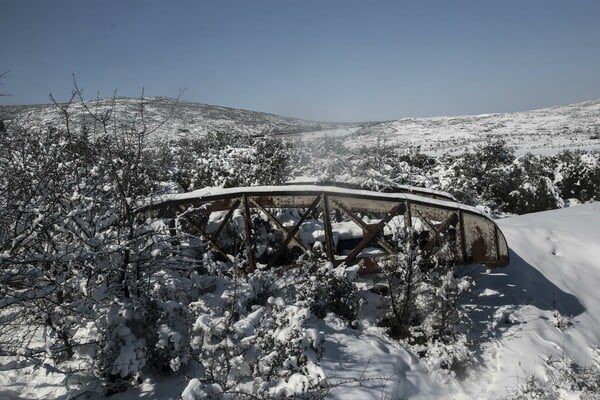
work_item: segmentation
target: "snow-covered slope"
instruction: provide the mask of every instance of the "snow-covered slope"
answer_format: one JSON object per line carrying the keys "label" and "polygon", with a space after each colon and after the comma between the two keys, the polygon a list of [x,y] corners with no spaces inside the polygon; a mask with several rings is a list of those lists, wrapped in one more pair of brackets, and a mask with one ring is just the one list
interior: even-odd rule
{"label": "snow-covered slope", "polygon": [[598,293],[600,282],[600,202],[568,208],[514,217],[498,221],[511,247],[511,263],[506,269],[488,272],[474,270],[478,275],[479,297],[473,299],[474,314],[481,327],[472,334],[481,336],[481,365],[464,386],[473,398],[489,397],[494,393],[500,395],[506,390],[522,384],[526,373],[534,373],[543,379],[542,356],[567,357],[584,366],[592,366],[599,362],[600,330],[600,297]]}
{"label": "snow-covered slope", "polygon": [[[418,147],[424,152],[435,154],[446,152],[461,152],[467,147],[472,147],[491,139],[504,139],[519,152],[554,153],[564,149],[583,149],[600,148],[600,100],[591,101],[522,112],[451,117],[409,118],[386,122],[344,123],[315,122],[289,118],[265,113],[180,101],[162,97],[147,97],[145,101],[144,117],[150,130],[158,128],[153,134],[155,138],[197,137],[212,133],[236,137],[264,135],[282,135],[292,140],[300,134],[306,140],[321,140],[332,137],[348,136],[347,145],[360,147],[389,146],[405,148]],[[17,119],[28,125],[57,125],[63,122],[60,113],[55,105],[28,105],[24,106],[0,106],[0,118],[6,120]],[[139,124],[140,99],[126,98],[116,98],[114,104],[117,116],[121,121],[136,117]],[[91,117],[82,112],[82,105],[74,102],[69,108],[76,126],[85,121],[89,129],[93,123]],[[88,103],[92,110],[102,112],[110,109],[113,105],[110,99],[97,102],[93,101]]]}
{"label": "snow-covered slope", "polygon": [[[476,289],[466,302],[474,323],[471,337],[476,345],[474,366],[468,370],[465,380],[435,381],[415,356],[381,334],[380,328],[370,327],[357,331],[325,321],[326,338],[322,365],[328,376],[360,378],[385,378],[340,387],[331,393],[330,398],[349,399],[353,398],[370,399],[393,398],[430,399],[448,398],[467,399],[502,399],[515,390],[532,374],[544,381],[543,357],[568,358],[583,366],[591,366],[600,361],[600,297],[598,293],[600,280],[600,202],[580,206],[504,219],[499,222],[511,248],[511,264],[503,269],[487,270],[480,266],[467,266],[464,270],[475,278]],[[376,297],[370,297],[370,308],[377,301]]]}
{"label": "snow-covered slope", "polygon": [[[475,277],[476,289],[465,302],[471,310],[470,314],[475,324],[470,336],[476,342],[474,365],[468,369],[464,379],[447,379],[442,383],[434,378],[435,372],[428,371],[417,356],[384,335],[383,328],[375,327],[374,318],[378,308],[378,295],[367,291],[360,329],[353,329],[333,316],[314,323],[324,335],[320,366],[331,381],[341,383],[328,394],[331,399],[371,399],[394,398],[429,399],[449,398],[464,399],[503,399],[533,374],[544,380],[543,357],[569,358],[586,367],[599,362],[600,330],[600,245],[600,203],[591,203],[574,207],[508,218],[498,221],[511,249],[511,261],[507,268],[488,270],[480,266],[465,266],[465,272]],[[60,376],[32,369],[0,372],[0,394],[4,396],[55,396],[61,392]],[[144,399],[176,398],[186,383],[179,378],[161,379],[154,382],[148,381],[136,389],[114,396],[115,399],[132,399],[141,395]],[[361,379],[362,383],[343,381]]]}
{"label": "snow-covered slope", "polygon": [[[285,135],[344,127],[346,124],[316,122],[284,117],[272,114],[183,101],[162,97],[146,97],[144,101],[144,119],[150,131],[156,129],[155,136],[163,138],[188,137],[198,137],[210,132],[230,136]],[[63,118],[57,106],[50,104],[43,105],[0,106],[0,118],[7,120],[15,119],[26,125],[58,125],[63,123]],[[120,122],[136,119],[136,124],[141,125],[140,99],[132,98],[117,98],[87,102],[88,111],[101,115],[114,107],[116,118]],[[80,102],[74,102],[68,108],[77,130],[84,121],[90,130],[93,125],[93,118]]]}
{"label": "snow-covered slope", "polygon": [[421,147],[421,151],[435,153],[462,151],[467,147],[471,147],[493,138],[505,140],[519,151],[546,152],[555,152],[562,149],[573,148],[587,149],[592,148],[600,148],[600,101],[596,100],[523,112],[451,117],[419,118],[407,118],[364,127],[354,135],[358,146],[373,146],[378,143],[389,146]]}

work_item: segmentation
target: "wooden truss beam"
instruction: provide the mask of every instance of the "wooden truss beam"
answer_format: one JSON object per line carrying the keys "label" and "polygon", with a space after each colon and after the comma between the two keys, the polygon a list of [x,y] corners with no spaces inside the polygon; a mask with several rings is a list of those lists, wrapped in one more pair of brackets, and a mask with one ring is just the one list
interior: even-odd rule
{"label": "wooden truss beam", "polygon": [[254,271],[256,265],[255,261],[252,234],[251,217],[248,199],[248,194],[243,194],[244,234],[245,232],[244,238],[246,247],[247,259],[248,264],[245,271],[249,273]]}

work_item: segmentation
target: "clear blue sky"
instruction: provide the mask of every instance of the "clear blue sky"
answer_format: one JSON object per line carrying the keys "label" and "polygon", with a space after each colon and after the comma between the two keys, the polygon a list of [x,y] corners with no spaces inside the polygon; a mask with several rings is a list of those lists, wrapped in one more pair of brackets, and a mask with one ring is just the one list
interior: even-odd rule
{"label": "clear blue sky", "polygon": [[179,89],[185,89],[183,100],[256,110],[316,120],[377,120],[416,116],[452,115],[512,111],[600,98],[600,0],[480,0],[398,1],[258,0],[170,1],[0,0],[0,71],[10,70],[0,89],[13,97],[0,97],[0,104],[46,103],[50,93],[65,101],[70,91],[73,72],[87,97],[110,96],[115,88],[123,96],[138,96],[144,86],[146,95],[178,96]]}

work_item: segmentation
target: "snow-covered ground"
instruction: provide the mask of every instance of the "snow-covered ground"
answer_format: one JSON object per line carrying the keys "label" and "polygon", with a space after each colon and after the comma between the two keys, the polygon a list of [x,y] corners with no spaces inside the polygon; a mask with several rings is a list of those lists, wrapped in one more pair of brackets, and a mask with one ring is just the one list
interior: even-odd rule
{"label": "snow-covered ground", "polygon": [[[143,103],[144,120],[148,131],[153,139],[199,138],[211,133],[228,137],[241,137],[269,135],[292,135],[302,132],[342,129],[349,124],[306,121],[267,113],[189,102],[163,97],[145,97]],[[71,115],[71,127],[78,131],[84,124],[89,131],[93,131],[95,126],[101,132],[99,123],[94,121],[94,115],[99,118],[113,111],[121,120],[140,121],[141,100],[134,98],[119,97],[114,99],[89,100],[85,105],[78,101],[73,102],[67,108]],[[64,125],[62,114],[58,107],[52,104],[40,105],[0,106],[0,119],[18,121],[26,126],[45,126],[49,125],[59,127]]]}
{"label": "snow-covered ground", "polygon": [[[365,147],[388,146],[406,149],[418,147],[423,152],[433,155],[440,155],[444,153],[459,153],[492,139],[503,139],[519,153],[527,152],[553,154],[563,150],[587,150],[600,148],[600,100],[595,100],[522,112],[461,116],[422,118],[405,118],[389,122],[341,123],[307,121],[258,112],[187,102],[161,97],[147,97],[144,103],[144,119],[153,138],[166,139],[203,137],[208,134],[240,137],[274,135],[289,140],[324,140],[336,137],[344,137],[348,146]],[[62,120],[61,114],[55,105],[0,106],[0,117],[7,120],[16,119],[28,125],[44,126],[48,125],[59,126]],[[113,107],[119,115],[139,118],[140,99],[118,98],[113,103],[110,99],[87,103],[92,112],[101,115]],[[71,123],[77,125],[85,123],[90,130],[94,126],[93,117],[85,113],[81,104],[76,102],[69,106],[72,116]]]}
{"label": "snow-covered ground", "polygon": [[[474,324],[470,337],[475,343],[475,359],[463,379],[447,378],[440,380],[435,371],[429,371],[419,358],[385,335],[375,322],[381,300],[378,295],[365,290],[361,324],[356,330],[332,316],[314,322],[315,327],[324,333],[324,340],[320,366],[332,383],[340,383],[328,394],[331,399],[388,399],[400,398],[423,399],[455,398],[459,399],[504,398],[533,374],[543,381],[545,376],[541,358],[549,356],[570,358],[583,366],[597,365],[600,360],[600,298],[598,291],[600,280],[600,203],[592,203],[563,209],[507,218],[499,221],[511,250],[511,262],[506,268],[490,270],[480,266],[465,266],[464,271],[474,277],[477,289],[464,301],[469,308]],[[12,369],[15,365],[0,360],[0,399],[32,398],[57,398],[64,392],[64,376],[31,367]],[[183,378],[158,378],[130,391],[113,396],[114,399],[125,400],[136,398],[153,399],[177,398],[186,383]],[[362,382],[343,383],[354,379]]]}
{"label": "snow-covered ground", "polygon": [[600,101],[596,100],[561,106],[521,112],[449,117],[417,118],[407,118],[364,127],[353,136],[353,142],[358,146],[373,146],[377,144],[387,146],[419,147],[422,152],[437,155],[444,153],[459,153],[491,139],[503,139],[519,153],[528,151],[547,154],[569,149],[578,149],[587,150],[600,147],[598,136],[600,132]]}
{"label": "snow-covered ground", "polygon": [[302,140],[310,140],[318,138],[324,138],[341,137],[348,136],[357,132],[361,127],[341,127],[343,128],[322,130],[311,132],[306,132],[302,134]]}
{"label": "snow-covered ground", "polygon": [[[331,398],[342,399],[360,398],[369,399],[393,398],[429,399],[450,398],[465,399],[504,398],[524,383],[527,376],[534,374],[543,381],[542,357],[568,357],[583,366],[591,366],[600,361],[600,297],[597,292],[600,280],[600,202],[563,209],[513,217],[499,221],[511,249],[511,262],[506,268],[490,270],[480,266],[468,266],[464,268],[475,278],[476,290],[466,302],[470,306],[474,327],[470,336],[476,344],[476,359],[465,380],[447,380],[443,383],[436,381],[416,357],[382,334],[380,329],[369,325],[368,317],[362,330],[353,330],[331,321],[325,321],[323,329],[326,333],[325,349],[321,363],[327,375],[358,378],[383,378],[357,385],[342,386],[331,393]],[[368,300],[367,315],[376,308],[377,296],[373,294]]]}
{"label": "snow-covered ground", "polygon": [[472,300],[475,317],[479,327],[472,335],[481,337],[480,365],[462,385],[471,398],[490,397],[491,393],[500,396],[507,390],[511,390],[523,383],[526,373],[534,373],[543,379],[542,356],[567,357],[584,366],[590,366],[599,361],[600,331],[600,297],[597,292],[600,278],[600,202],[585,205],[510,218],[499,221],[511,250],[511,263],[506,269],[487,272],[477,268],[471,270],[477,277],[479,295]]}

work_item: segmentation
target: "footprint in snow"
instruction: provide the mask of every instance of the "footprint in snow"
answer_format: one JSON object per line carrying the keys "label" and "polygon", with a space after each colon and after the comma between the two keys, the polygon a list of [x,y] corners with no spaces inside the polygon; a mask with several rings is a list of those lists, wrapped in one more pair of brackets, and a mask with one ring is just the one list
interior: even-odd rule
{"label": "footprint in snow", "polygon": [[378,340],[374,339],[369,339],[369,343],[374,347],[384,353],[389,354],[390,352],[388,348],[382,343]]}

